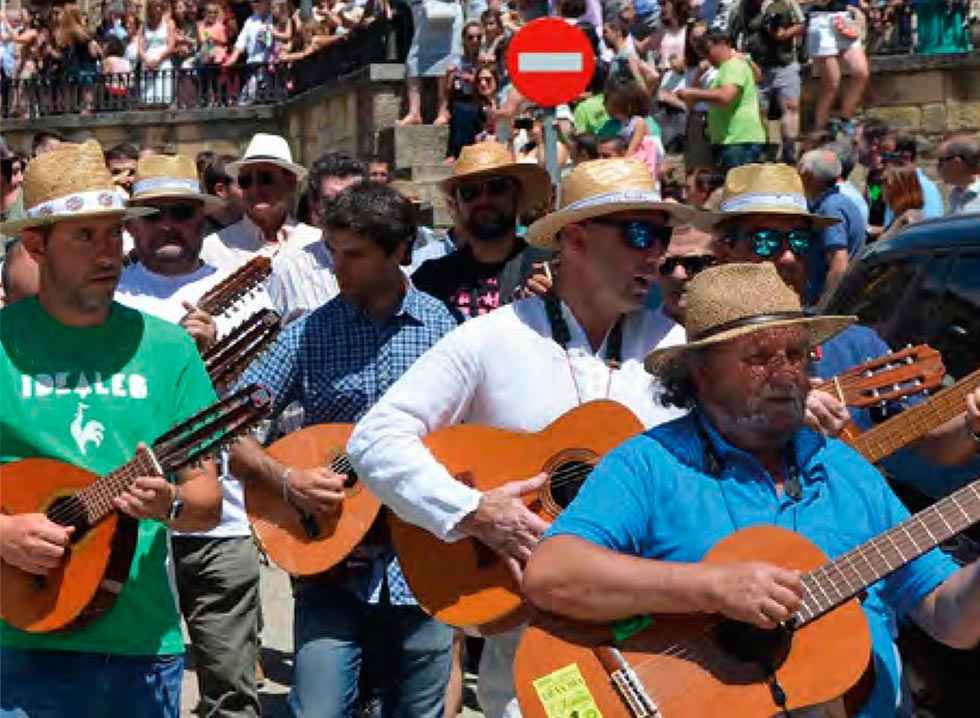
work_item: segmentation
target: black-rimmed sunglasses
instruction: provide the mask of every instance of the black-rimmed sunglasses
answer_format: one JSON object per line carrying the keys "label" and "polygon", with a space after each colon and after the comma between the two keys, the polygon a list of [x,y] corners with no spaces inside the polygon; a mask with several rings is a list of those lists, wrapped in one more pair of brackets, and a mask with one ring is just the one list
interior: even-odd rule
{"label": "black-rimmed sunglasses", "polygon": [[483,181],[460,184],[457,188],[457,192],[460,199],[465,202],[471,202],[481,196],[485,190],[492,196],[500,196],[505,194],[513,187],[513,183],[511,179],[507,177],[493,177]]}
{"label": "black-rimmed sunglasses", "polygon": [[664,259],[659,267],[659,273],[665,277],[671,275],[679,265],[683,268],[689,279],[707,268],[716,264],[717,258],[712,255],[691,255],[687,256],[672,256]]}
{"label": "black-rimmed sunglasses", "polygon": [[248,190],[255,180],[258,186],[269,186],[275,184],[276,180],[276,176],[270,171],[258,171],[247,174],[239,174],[237,181],[239,186],[243,190]]}
{"label": "black-rimmed sunglasses", "polygon": [[171,205],[156,206],[157,212],[143,217],[144,220],[153,223],[160,221],[166,216],[173,222],[186,222],[193,218],[197,212],[197,206],[189,204],[175,204]]}
{"label": "black-rimmed sunglasses", "polygon": [[616,227],[621,231],[627,246],[637,250],[648,250],[660,243],[664,248],[668,244],[672,234],[673,228],[666,225],[640,220],[595,218],[588,221],[593,223]]}
{"label": "black-rimmed sunglasses", "polygon": [[815,241],[815,231],[811,229],[795,229],[786,231],[771,229],[761,229],[752,231],[742,231],[731,234],[727,238],[728,244],[733,245],[738,241],[745,240],[749,242],[754,253],[761,258],[772,258],[780,251],[782,247],[787,246],[794,255],[801,257],[808,254]]}

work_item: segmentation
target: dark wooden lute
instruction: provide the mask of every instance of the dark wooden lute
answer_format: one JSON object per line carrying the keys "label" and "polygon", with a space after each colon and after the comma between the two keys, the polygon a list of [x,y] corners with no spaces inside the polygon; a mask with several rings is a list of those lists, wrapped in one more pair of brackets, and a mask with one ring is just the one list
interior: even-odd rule
{"label": "dark wooden lute", "polygon": [[271,274],[272,260],[264,256],[256,256],[223,280],[202,295],[197,302],[197,308],[212,316],[223,314],[233,307],[236,303],[262,283]]}
{"label": "dark wooden lute", "polygon": [[275,339],[281,328],[280,315],[271,309],[262,309],[231,330],[228,334],[203,353],[202,357],[207,371],[218,392],[222,393],[232,386],[247,366]]}
{"label": "dark wooden lute", "polygon": [[56,524],[76,526],[70,547],[60,567],[42,578],[0,560],[0,617],[13,626],[28,632],[43,633],[82,627],[110,609],[128,577],[136,545],[138,521],[116,511],[113,502],[139,476],[168,474],[217,451],[222,445],[263,418],[271,408],[271,397],[266,390],[253,384],[220,401],[165,433],[150,448],[139,451],[133,459],[103,477],[67,463],[47,458],[31,458],[3,465],[0,475],[0,509],[6,514],[43,513]]}
{"label": "dark wooden lute", "polygon": [[758,526],[738,531],[717,544],[704,559],[708,562],[764,561],[803,571],[804,605],[787,626],[770,632],[715,616],[685,615],[654,616],[650,626],[618,643],[611,642],[608,628],[598,636],[594,626],[584,626],[544,617],[524,634],[514,663],[515,688],[525,718],[546,718],[545,705],[533,682],[573,665],[577,667],[594,703],[604,718],[666,717],[728,718],[732,716],[774,716],[782,714],[776,698],[785,698],[785,708],[792,710],[833,702],[846,694],[865,674],[871,655],[870,633],[857,597],[873,584],[980,520],[980,479],[946,497],[888,531],[832,560],[802,535],[774,526]]}

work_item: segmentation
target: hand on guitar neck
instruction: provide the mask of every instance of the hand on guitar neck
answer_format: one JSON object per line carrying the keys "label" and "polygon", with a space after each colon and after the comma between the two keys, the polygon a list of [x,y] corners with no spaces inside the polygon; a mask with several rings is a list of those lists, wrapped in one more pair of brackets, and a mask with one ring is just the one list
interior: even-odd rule
{"label": "hand on guitar neck", "polygon": [[476,510],[464,517],[457,526],[458,530],[482,542],[504,558],[515,579],[520,583],[524,566],[549,524],[528,509],[521,497],[526,494],[535,492],[543,486],[549,476],[545,472],[528,479],[511,482],[483,494]]}

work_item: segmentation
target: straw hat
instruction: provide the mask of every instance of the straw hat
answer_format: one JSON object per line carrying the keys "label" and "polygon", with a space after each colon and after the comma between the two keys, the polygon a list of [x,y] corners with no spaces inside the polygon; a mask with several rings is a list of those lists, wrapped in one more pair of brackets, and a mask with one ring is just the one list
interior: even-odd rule
{"label": "straw hat", "polygon": [[521,190],[518,196],[519,202],[519,214],[524,221],[530,221],[548,211],[552,203],[552,190],[550,178],[547,171],[537,164],[517,163],[511,153],[505,146],[495,142],[485,142],[463,147],[459,157],[453,166],[452,175],[440,183],[441,189],[448,195],[453,196],[456,186],[466,181],[500,175],[512,177],[520,182]]}
{"label": "straw hat", "polygon": [[687,286],[687,305],[685,317],[688,341],[684,344],[655,350],[646,357],[646,369],[654,374],[669,359],[684,351],[727,341],[758,331],[775,327],[797,325],[807,327],[814,345],[822,343],[858,320],[856,316],[808,316],[802,310],[799,297],[783,280],[772,262],[726,264],[706,269],[696,275]]}
{"label": "straw hat", "polygon": [[256,133],[252,138],[243,156],[239,161],[231,163],[226,166],[226,171],[231,178],[237,178],[241,168],[249,164],[263,163],[274,164],[294,174],[300,183],[305,177],[308,171],[304,167],[293,162],[291,151],[288,143],[284,137],[265,133]]}
{"label": "straw hat", "polygon": [[816,228],[823,228],[839,223],[840,219],[825,217],[810,213],[801,178],[793,167],[779,163],[742,165],[728,171],[717,212],[703,212],[699,222],[702,226],[710,228],[725,220],[747,215],[763,214],[797,216],[809,219]]}
{"label": "straw hat", "polygon": [[218,197],[202,192],[194,159],[180,154],[175,156],[153,154],[138,160],[132,187],[131,203],[173,199],[197,200],[209,205],[222,205],[223,201]]}
{"label": "straw hat", "polygon": [[106,166],[102,150],[97,142],[90,140],[82,144],[64,143],[30,161],[25,171],[22,187],[25,218],[0,224],[0,233],[9,234],[23,229],[50,225],[60,221],[94,217],[118,216],[122,220],[154,213],[155,209],[144,207],[127,207],[126,200],[120,195]]}
{"label": "straw hat", "polygon": [[556,247],[555,236],[565,225],[618,212],[633,211],[658,211],[667,213],[670,226],[689,223],[697,212],[679,203],[662,201],[653,177],[646,165],[636,160],[617,158],[587,161],[578,165],[561,183],[561,208],[532,223],[525,238],[530,244],[543,248],[552,249]]}

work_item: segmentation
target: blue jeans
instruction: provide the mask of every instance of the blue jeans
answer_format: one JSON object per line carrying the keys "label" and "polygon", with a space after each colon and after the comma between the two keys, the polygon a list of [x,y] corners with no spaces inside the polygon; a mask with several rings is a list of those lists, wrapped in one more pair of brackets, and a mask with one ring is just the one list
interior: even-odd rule
{"label": "blue jeans", "polygon": [[122,714],[135,718],[179,718],[181,689],[184,661],[182,656],[131,656],[53,651],[33,651],[5,648],[0,651],[0,718],[62,718],[67,715],[76,718],[99,718]]}
{"label": "blue jeans", "polygon": [[416,606],[398,606],[387,603],[367,604],[345,590],[324,582],[298,581],[295,586],[294,638],[296,651],[293,684],[288,699],[291,710],[299,718],[347,718],[354,715],[362,669],[383,678],[383,684],[376,686],[384,718],[443,718],[444,696],[450,669],[452,630],[429,616]]}
{"label": "blue jeans", "polygon": [[715,161],[715,165],[726,172],[732,168],[752,163],[762,162],[765,149],[765,143],[736,143],[734,144],[716,145],[712,146]]}

